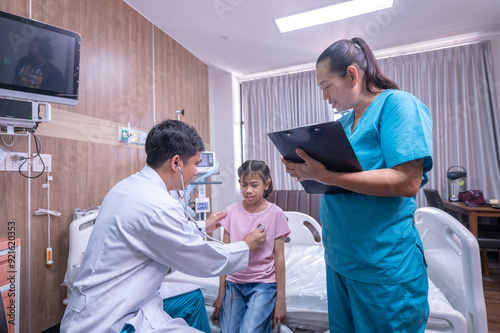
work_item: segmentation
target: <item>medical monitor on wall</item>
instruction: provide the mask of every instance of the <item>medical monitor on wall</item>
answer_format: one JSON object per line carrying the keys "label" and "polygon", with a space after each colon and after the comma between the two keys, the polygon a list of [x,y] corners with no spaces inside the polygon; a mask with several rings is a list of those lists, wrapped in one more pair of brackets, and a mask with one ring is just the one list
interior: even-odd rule
{"label": "medical monitor on wall", "polygon": [[215,153],[211,151],[205,151],[201,153],[202,160],[197,166],[197,171],[202,174],[211,172],[215,169],[216,165],[215,158]]}
{"label": "medical monitor on wall", "polygon": [[79,72],[81,37],[78,33],[19,16],[0,11],[0,97],[4,97],[34,101],[74,105],[78,104]]}

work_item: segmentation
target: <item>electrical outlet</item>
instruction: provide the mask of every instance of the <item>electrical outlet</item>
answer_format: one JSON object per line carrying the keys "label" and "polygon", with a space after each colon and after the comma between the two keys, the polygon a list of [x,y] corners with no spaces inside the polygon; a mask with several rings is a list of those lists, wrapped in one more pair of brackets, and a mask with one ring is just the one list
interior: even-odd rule
{"label": "electrical outlet", "polygon": [[130,133],[131,131],[128,142],[131,143],[138,144],[139,136],[139,132],[136,130],[131,130]]}
{"label": "electrical outlet", "polygon": [[29,161],[25,161],[24,159],[19,159],[19,157],[28,157],[28,153],[12,152],[11,151],[5,160],[5,170],[8,171],[19,171],[19,166],[22,164],[21,171],[27,172],[28,170]]}
{"label": "electrical outlet", "polygon": [[145,145],[146,139],[148,134],[147,132],[139,131],[139,137],[138,144],[141,145]]}
{"label": "electrical outlet", "polygon": [[[33,172],[42,172],[43,169],[45,173],[46,172],[51,172],[51,154],[40,154],[40,155],[36,157],[35,158],[36,154],[33,154],[33,168]],[[43,166],[42,163],[42,159],[43,161]],[[45,165],[45,170],[44,168]]]}
{"label": "electrical outlet", "polygon": [[129,129],[125,127],[118,127],[118,141],[121,142],[128,142],[129,136]]}

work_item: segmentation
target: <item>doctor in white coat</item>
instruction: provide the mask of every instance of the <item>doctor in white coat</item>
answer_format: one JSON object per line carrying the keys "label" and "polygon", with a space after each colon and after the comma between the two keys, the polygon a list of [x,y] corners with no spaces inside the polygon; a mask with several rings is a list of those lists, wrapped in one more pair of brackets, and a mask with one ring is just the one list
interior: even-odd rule
{"label": "doctor in white coat", "polygon": [[[61,332],[97,332],[120,332],[126,323],[132,325],[137,333],[152,332],[200,332],[188,326],[183,319],[173,319],[162,309],[162,298],[158,292],[165,275],[170,269],[201,277],[222,276],[247,268],[249,252],[260,247],[265,239],[265,233],[258,229],[249,234],[240,242],[222,245],[215,242],[207,242],[195,224],[186,219],[182,205],[170,195],[169,191],[183,189],[196,174],[196,165],[201,162],[201,153],[204,149],[203,143],[195,129],[180,121],[168,120],[154,126],[148,135],[146,142],[147,165],[139,172],[123,180],[110,190],[103,202],[82,261],[78,277],[73,284],[71,298],[61,323]],[[211,232],[220,226],[219,221],[225,214],[216,212],[206,220],[206,231]]]}

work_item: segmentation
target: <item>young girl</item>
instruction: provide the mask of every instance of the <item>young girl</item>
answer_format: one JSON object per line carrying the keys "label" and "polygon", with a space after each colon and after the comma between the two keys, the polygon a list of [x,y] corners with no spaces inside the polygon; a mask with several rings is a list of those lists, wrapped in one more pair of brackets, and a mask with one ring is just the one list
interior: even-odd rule
{"label": "young girl", "polygon": [[221,333],[244,332],[270,332],[276,325],[279,333],[280,325],[286,318],[285,281],[284,239],[290,232],[284,212],[277,206],[265,200],[273,190],[272,181],[269,168],[263,161],[249,160],[242,164],[238,170],[239,182],[244,201],[228,206],[227,215],[220,223],[225,229],[223,239],[225,243],[240,241],[247,233],[256,229],[262,224],[266,234],[266,240],[263,246],[257,250],[250,252],[248,265],[246,269],[230,275],[221,277],[218,296],[217,300],[213,303],[214,309],[212,318],[216,321],[220,317]]}

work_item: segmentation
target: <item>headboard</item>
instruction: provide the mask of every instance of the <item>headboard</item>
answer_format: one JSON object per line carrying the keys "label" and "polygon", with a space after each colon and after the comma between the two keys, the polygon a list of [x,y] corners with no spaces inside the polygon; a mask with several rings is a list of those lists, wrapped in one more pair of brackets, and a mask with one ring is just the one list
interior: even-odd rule
{"label": "headboard", "polygon": [[71,294],[70,288],[77,277],[81,261],[86,248],[99,211],[97,206],[96,208],[89,211],[85,211],[84,215],[77,218],[70,223],[69,230],[69,251],[66,271],[63,284],[68,287],[67,294],[67,298],[62,302],[68,305]]}
{"label": "headboard", "polygon": [[270,202],[274,203],[278,206],[284,211],[296,211],[301,212],[310,216],[314,218],[317,222],[321,224],[319,211],[321,194],[310,194],[304,191],[300,190],[276,190],[271,193],[271,195],[266,199]]}

